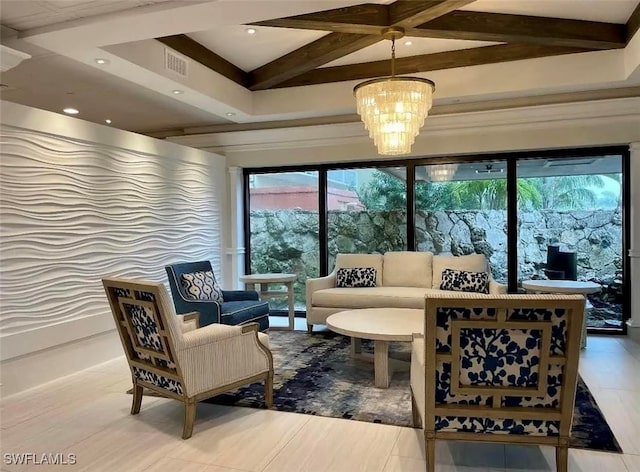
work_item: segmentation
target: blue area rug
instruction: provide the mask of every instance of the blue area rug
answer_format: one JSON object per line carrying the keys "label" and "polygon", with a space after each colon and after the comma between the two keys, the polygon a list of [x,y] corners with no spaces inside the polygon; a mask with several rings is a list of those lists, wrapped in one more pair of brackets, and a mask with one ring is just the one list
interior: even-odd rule
{"label": "blue area rug", "polygon": [[[403,426],[412,426],[411,413],[411,399],[409,387],[409,372],[398,372],[393,375],[389,389],[375,388],[373,381],[373,364],[365,361],[353,360],[350,356],[350,338],[329,332],[309,334],[301,332],[274,331],[269,334],[275,369],[274,386],[274,406],[275,410]],[[609,426],[584,382],[579,379],[574,412],[571,447],[617,452],[622,452]],[[255,384],[206,400],[212,403],[259,408],[264,408],[264,391],[261,384]],[[391,343],[390,357],[410,361],[410,343]],[[363,352],[372,351],[372,343],[363,342]]]}

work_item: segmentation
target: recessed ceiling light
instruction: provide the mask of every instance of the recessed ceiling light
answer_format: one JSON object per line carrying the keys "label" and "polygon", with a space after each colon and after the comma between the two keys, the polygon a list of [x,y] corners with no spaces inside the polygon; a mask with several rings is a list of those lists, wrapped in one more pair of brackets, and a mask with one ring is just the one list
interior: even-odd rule
{"label": "recessed ceiling light", "polygon": [[172,90],[172,93],[176,95],[182,94],[185,93],[181,90],[175,89],[176,90]]}
{"label": "recessed ceiling light", "polygon": [[110,61],[108,59],[102,58],[97,58],[96,57],[95,62],[100,65],[104,65],[109,64]]}
{"label": "recessed ceiling light", "polygon": [[226,115],[227,116],[232,117],[230,116],[235,116],[235,113],[231,112],[227,112]]}
{"label": "recessed ceiling light", "polygon": [[64,113],[72,115],[79,114],[79,110],[78,110],[74,108],[68,107],[69,108],[64,108],[63,111]]}
{"label": "recessed ceiling light", "polygon": [[256,34],[257,30],[254,28],[248,28],[245,30],[247,34],[252,35]]}
{"label": "recessed ceiling light", "polygon": [[105,123],[110,124],[113,122],[109,119],[105,119]]}
{"label": "recessed ceiling light", "polygon": [[414,43],[412,41],[408,40],[404,42],[404,45],[406,46],[410,46]]}

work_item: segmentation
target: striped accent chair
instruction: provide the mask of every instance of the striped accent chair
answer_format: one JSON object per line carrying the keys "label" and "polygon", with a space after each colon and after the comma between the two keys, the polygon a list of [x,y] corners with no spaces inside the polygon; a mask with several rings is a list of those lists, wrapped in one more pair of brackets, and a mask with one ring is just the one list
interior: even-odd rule
{"label": "striped accent chair", "polygon": [[103,278],[103,284],[131,371],[133,384],[133,399],[131,414],[139,414],[144,387],[164,396],[182,401],[185,406],[183,440],[192,436],[197,402],[241,386],[261,381],[265,382],[265,402],[267,409],[273,405],[273,360],[266,334],[258,332],[258,323],[235,326],[215,324],[200,328],[198,313],[177,315],[163,283],[115,278]]}
{"label": "striped accent chair", "polygon": [[556,446],[556,465],[559,472],[567,472],[568,450],[576,389],[581,333],[585,301],[581,295],[486,295],[455,292],[426,297],[424,336],[415,333],[412,347],[411,376],[412,405],[414,426],[423,428],[426,447],[427,471],[435,471],[435,443],[436,439],[548,445]]}

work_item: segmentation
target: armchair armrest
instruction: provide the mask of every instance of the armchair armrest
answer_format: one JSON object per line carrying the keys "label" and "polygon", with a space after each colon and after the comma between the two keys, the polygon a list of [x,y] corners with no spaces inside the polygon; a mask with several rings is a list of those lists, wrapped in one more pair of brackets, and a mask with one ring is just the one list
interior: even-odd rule
{"label": "armchair armrest", "polygon": [[259,327],[260,327],[259,323],[258,323],[253,322],[242,325],[240,325],[243,334],[246,333],[255,331],[257,334],[259,331]]}
{"label": "armchair armrest", "polygon": [[197,311],[185,314],[177,315],[181,321],[181,328],[183,333],[195,330],[200,328],[200,323],[199,319],[200,315]]}
{"label": "armchair armrest", "polygon": [[491,278],[489,281],[489,294],[494,295],[498,295],[507,294],[507,286],[498,282]]}
{"label": "armchair armrest", "polygon": [[255,376],[260,375],[273,370],[273,359],[270,350],[259,341],[257,327],[252,325],[244,326],[236,326],[213,324],[184,334],[176,344],[177,349],[176,353],[184,375],[186,391],[189,396],[194,396],[221,386],[228,385]]}
{"label": "armchair armrest", "polygon": [[336,275],[335,271],[325,277],[315,278],[311,278],[306,280],[306,305],[307,313],[310,313],[310,309],[312,305],[312,296],[313,292],[323,289],[334,288],[336,284]]}
{"label": "armchair armrest", "polygon": [[183,351],[207,344],[215,343],[227,339],[242,335],[243,331],[241,326],[235,326],[219,324],[212,324],[196,330],[183,333],[183,337],[179,345],[178,349]]}
{"label": "armchair armrest", "polygon": [[220,304],[214,301],[204,300],[183,300],[179,306],[189,315],[191,315],[195,312],[199,313],[199,324],[202,326],[206,326],[215,323],[221,323],[221,308]]}
{"label": "armchair armrest", "polygon": [[223,290],[223,301],[234,301],[255,300],[259,300],[259,296],[257,291],[253,290]]}

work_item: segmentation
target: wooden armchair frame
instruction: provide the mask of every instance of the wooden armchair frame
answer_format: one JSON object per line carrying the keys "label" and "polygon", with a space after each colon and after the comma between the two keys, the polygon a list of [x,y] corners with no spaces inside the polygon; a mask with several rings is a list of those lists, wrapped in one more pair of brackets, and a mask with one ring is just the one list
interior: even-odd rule
{"label": "wooden armchair frame", "polygon": [[[103,284],[132,375],[133,395],[131,414],[139,413],[145,387],[164,396],[184,402],[185,407],[183,439],[191,437],[195,420],[197,402],[254,382],[265,381],[265,404],[268,409],[273,405],[273,357],[268,347],[260,341],[257,322],[240,326],[212,325],[200,329],[198,312],[177,316],[163,284],[158,283],[115,278],[104,278]],[[220,365],[225,362],[233,362],[246,373],[241,379],[217,384],[194,378],[193,374],[185,371],[187,360],[197,360],[203,352]],[[216,355],[229,343],[245,346],[253,350],[252,357],[244,363],[230,352],[226,356]],[[197,367],[205,373],[217,367],[208,363]]]}

